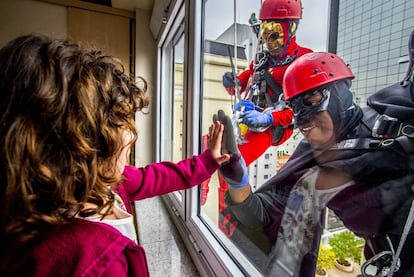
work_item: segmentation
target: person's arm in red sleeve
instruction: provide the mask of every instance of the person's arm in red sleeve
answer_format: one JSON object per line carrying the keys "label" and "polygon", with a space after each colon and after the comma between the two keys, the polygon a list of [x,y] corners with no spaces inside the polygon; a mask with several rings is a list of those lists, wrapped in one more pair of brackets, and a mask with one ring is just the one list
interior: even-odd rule
{"label": "person's arm in red sleeve", "polygon": [[275,141],[272,142],[272,146],[277,146],[282,144],[286,141],[292,136],[293,132],[293,128],[292,127],[288,127],[283,129],[283,133],[279,140]]}
{"label": "person's arm in red sleeve", "polygon": [[[257,159],[271,146],[275,146],[280,145],[290,138],[293,133],[293,128],[289,127],[292,123],[293,116],[293,112],[290,108],[286,108],[286,109],[279,111],[272,112],[273,120],[272,128],[269,128],[263,132],[258,132],[248,131],[244,137],[247,142],[243,144],[239,145],[239,149],[247,165],[247,166]],[[273,129],[278,127],[276,126],[281,126],[278,132],[282,132],[279,138],[275,140],[274,135],[275,130]]]}
{"label": "person's arm in red sleeve", "polygon": [[219,165],[209,150],[203,151],[203,153],[184,160],[177,163],[169,162],[162,162],[150,164],[143,168],[136,168],[132,166],[126,166],[123,174],[124,178],[121,184],[123,186],[131,201],[138,200],[160,195],[179,190],[190,188],[199,184],[210,177],[219,167]]}
{"label": "person's arm in red sleeve", "polygon": [[237,77],[237,78],[239,82],[240,88],[240,92],[245,92],[248,82],[249,79],[252,74],[252,70],[249,68],[240,73]]}
{"label": "person's arm in red sleeve", "polygon": [[[150,164],[142,168],[137,168],[130,166],[126,166],[123,171],[124,178],[116,191],[122,192],[120,196],[128,202],[165,194],[175,191],[190,188],[195,186],[206,180],[219,168],[221,164],[226,162],[230,159],[230,155],[221,152],[223,138],[224,125],[217,121],[210,125],[207,139],[208,149],[199,155],[195,155],[191,158],[185,159],[177,163],[167,161]],[[125,165],[122,162],[119,166]]]}
{"label": "person's arm in red sleeve", "polygon": [[272,128],[270,128],[265,131],[260,133],[249,131],[245,134],[245,138],[247,142],[238,146],[239,150],[245,161],[247,166],[248,166],[253,162],[259,158],[270,146],[275,146],[283,144],[287,140],[292,136],[293,132],[293,128],[288,127],[282,129],[283,133],[278,141],[274,141]]}
{"label": "person's arm in red sleeve", "polygon": [[248,130],[244,137],[247,142],[243,144],[238,145],[239,150],[244,159],[247,166],[248,166],[253,162],[259,158],[272,144],[272,132],[269,127],[269,129],[265,131],[260,133],[251,131]]}
{"label": "person's arm in red sleeve", "polygon": [[[271,130],[273,139],[272,144],[272,146],[277,146],[282,144],[292,136],[293,132],[293,125],[292,127],[293,119],[293,114],[294,116],[292,109],[288,108],[285,108],[284,110],[278,111],[273,112],[272,115],[274,120],[273,123],[273,130]],[[276,126],[282,126],[283,128],[276,131],[275,128],[280,128]],[[281,135],[277,135],[279,131],[283,131]]]}
{"label": "person's arm in red sleeve", "polygon": [[288,108],[286,108],[280,111],[276,111],[272,112],[273,120],[273,126],[281,126],[285,127],[291,125],[292,123],[293,117],[293,113],[292,109]]}

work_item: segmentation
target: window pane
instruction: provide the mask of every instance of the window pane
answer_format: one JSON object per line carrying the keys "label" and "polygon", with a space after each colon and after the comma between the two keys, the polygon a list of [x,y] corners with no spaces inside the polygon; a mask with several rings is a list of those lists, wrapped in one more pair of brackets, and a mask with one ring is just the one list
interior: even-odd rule
{"label": "window pane", "polygon": [[[162,108],[160,112],[161,129],[160,133],[161,141],[160,148],[161,160],[177,162],[183,160],[184,146],[183,136],[184,124],[184,85],[184,76],[183,72],[185,59],[184,58],[184,26],[178,15],[176,24],[173,27],[162,46],[161,57],[161,75],[162,83],[160,89],[160,99]],[[183,191],[172,192],[174,199],[179,207],[179,211],[183,213]]]}
{"label": "window pane", "polygon": [[173,99],[172,103],[173,117],[173,128],[172,130],[173,134],[172,139],[173,137],[173,161],[177,162],[183,159],[183,119],[184,113],[183,92],[184,74],[183,76],[184,60],[184,37],[183,33],[175,44],[173,50],[173,55],[174,59],[173,64]]}
{"label": "window pane", "polygon": [[[204,13],[205,13],[204,30],[203,79],[202,89],[203,93],[202,102],[202,132],[206,135],[212,120],[212,115],[221,109],[231,116],[233,107],[237,100],[235,96],[227,93],[222,83],[222,75],[226,72],[240,72],[247,68],[250,61],[255,54],[257,46],[257,37],[249,23],[249,18],[254,11],[257,15],[261,5],[260,0],[248,0],[238,1],[234,7],[235,1],[205,0]],[[230,253],[240,262],[244,262],[243,266],[249,267],[244,256],[249,260],[258,258],[263,253],[258,246],[253,243],[237,230],[235,235],[235,227],[226,219],[224,197],[228,185],[215,173],[209,181],[201,184],[201,216],[207,218],[205,222],[212,222],[215,226],[211,226],[213,231],[218,232],[225,248],[231,249]],[[203,136],[203,148],[206,148],[206,137]],[[249,254],[245,255],[245,249],[249,249]],[[275,172],[275,167],[269,171]],[[263,174],[263,178],[270,177]],[[252,172],[251,176],[256,175]]]}
{"label": "window pane", "polygon": [[[184,113],[184,99],[183,90],[184,76],[183,72],[184,68],[184,36],[185,35],[181,34],[178,40],[174,42],[173,51],[173,88],[172,115],[173,119],[172,138],[173,143],[172,154],[172,160],[175,162],[181,161],[183,158],[183,135]],[[183,201],[183,191],[178,191],[174,193],[177,197],[179,201]]]}
{"label": "window pane", "polygon": [[[262,0],[246,0],[226,1],[214,0],[205,0],[204,5],[204,28],[202,82],[202,134],[206,134],[212,121],[212,116],[220,109],[233,118],[233,108],[239,100],[237,93],[228,92],[223,85],[223,76],[226,72],[238,74],[249,68],[250,62],[254,60],[257,52],[262,54],[265,48],[259,42],[257,33],[249,21],[254,12],[258,20]],[[218,232],[223,244],[240,264],[248,271],[253,267],[259,272],[264,274],[269,263],[272,245],[268,236],[257,226],[243,226],[239,224],[229,210],[224,199],[227,191],[227,184],[215,173],[208,182],[204,182],[200,187],[201,207],[200,211],[201,217],[206,218],[206,222],[212,222],[211,230]],[[263,184],[274,176],[279,168],[285,163],[302,137],[297,130],[291,139],[284,143],[283,147],[269,146],[260,157],[249,164],[249,180],[253,191],[259,189]],[[326,50],[328,33],[314,30],[327,30],[327,22],[328,0],[323,3],[324,9],[318,11],[319,15],[308,19],[308,24],[300,22],[297,33],[298,43],[305,41],[311,44],[303,46],[319,51]],[[202,145],[204,150],[206,146],[206,137],[203,136]],[[309,11],[306,15],[310,17],[313,11]],[[308,1],[308,8],[311,9],[311,1]],[[303,31],[299,31],[303,26]]]}
{"label": "window pane", "polygon": [[[379,231],[379,227],[393,230],[394,218],[401,228],[404,222],[407,209],[402,220],[393,217],[399,213],[392,213],[393,220],[384,220],[378,217],[383,211],[374,212],[389,199],[388,191],[377,195],[377,179],[391,180],[387,170],[393,171],[393,165],[369,161],[368,166],[376,169],[363,170],[365,159],[357,155],[352,163],[344,158],[347,168],[354,174],[351,182],[337,177],[342,175],[334,171],[332,179],[320,183],[329,183],[338,192],[315,186],[322,174],[313,170],[326,169],[327,162],[321,165],[315,156],[309,155],[312,161],[297,161],[297,166],[282,180],[273,177],[289,158],[301,137],[296,131],[290,139],[275,149],[270,148],[266,153],[249,167],[250,182],[253,191],[261,189],[260,199],[252,197],[260,203],[255,206],[244,205],[244,218],[249,212],[247,208],[265,206],[252,216],[262,213],[266,226],[274,229],[264,234],[256,225],[246,228],[233,220],[224,200],[227,188],[224,182],[215,175],[201,186],[201,216],[213,223],[211,230],[218,232],[225,248],[244,266],[252,264],[261,272],[266,272],[266,266],[282,263],[295,267],[302,259],[301,255],[317,248],[321,237],[321,245],[332,242],[337,233],[346,233],[343,221],[348,228],[358,233],[362,230],[367,237]],[[340,1],[338,30],[331,29],[333,37],[337,37],[337,52],[351,67],[356,75],[352,86],[355,103],[364,105],[368,96],[380,88],[399,81],[406,68],[400,59],[406,56],[405,33],[401,41],[402,33],[411,31],[412,27],[407,26],[411,21],[407,19],[402,22],[401,17],[412,10],[412,1],[400,1],[402,3],[348,0]],[[202,131],[205,135],[211,122],[211,115],[221,108],[231,116],[236,99],[234,92],[228,94],[223,88],[222,77],[225,72],[241,72],[253,58],[256,51],[255,36],[246,20],[251,12],[259,10],[260,2],[254,3],[255,9],[247,6],[255,1],[246,0],[226,1],[205,0],[204,35],[202,102]],[[327,43],[326,37],[327,23],[328,7],[337,1],[319,1],[303,0],[304,16],[298,27],[297,40],[299,44],[317,51],[326,51]],[[387,242],[384,235],[378,243],[382,250],[389,249],[387,243],[398,245],[399,234],[394,236],[393,242]],[[412,186],[412,162],[406,172],[407,182],[401,183],[405,190]],[[270,179],[268,190],[263,192],[264,179]],[[395,170],[395,185],[400,183],[399,170]],[[360,272],[357,258],[352,277]],[[391,39],[384,42],[380,34],[390,34]],[[401,198],[409,204],[412,199],[410,194]],[[400,166],[405,167],[406,157],[401,155]],[[315,202],[306,207],[299,207],[310,199]],[[354,250],[361,254],[359,240]],[[335,159],[333,168],[344,162]],[[368,175],[375,170],[382,176]],[[365,186],[362,192],[360,184],[366,185],[371,183],[372,187]],[[310,267],[314,267],[313,260],[309,257]],[[250,11],[243,17],[245,7]],[[320,216],[326,225],[314,225],[321,223]],[[373,220],[379,225],[367,224]],[[387,188],[387,182],[380,184]],[[278,273],[272,276],[286,276]],[[324,209],[329,201],[329,209]],[[311,272],[315,268],[306,268]],[[310,163],[313,168],[306,168]],[[315,189],[310,195],[310,188]]]}

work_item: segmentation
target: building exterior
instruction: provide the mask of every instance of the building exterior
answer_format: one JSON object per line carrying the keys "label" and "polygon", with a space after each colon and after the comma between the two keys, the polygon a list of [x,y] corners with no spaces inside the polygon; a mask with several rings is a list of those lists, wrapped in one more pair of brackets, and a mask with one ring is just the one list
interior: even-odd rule
{"label": "building exterior", "polygon": [[217,37],[216,41],[230,44],[234,44],[235,38],[235,33],[237,33],[236,40],[237,45],[243,47],[245,53],[248,60],[252,60],[256,54],[258,45],[258,40],[255,34],[254,34],[251,26],[246,24],[234,23],[218,37]]}
{"label": "building exterior", "polygon": [[371,94],[402,79],[406,72],[408,59],[408,41],[409,35],[414,28],[414,0],[386,0],[368,1],[348,0],[344,1],[336,0],[331,0],[331,17],[328,49],[342,57],[350,66],[356,77],[353,82],[352,87],[355,102],[360,105],[365,105],[366,98]]}
{"label": "building exterior", "polygon": [[253,192],[257,189],[277,173],[277,163],[278,159],[277,152],[277,146],[272,146],[267,149],[258,159],[250,164],[248,169],[249,177],[249,183],[251,184]]}

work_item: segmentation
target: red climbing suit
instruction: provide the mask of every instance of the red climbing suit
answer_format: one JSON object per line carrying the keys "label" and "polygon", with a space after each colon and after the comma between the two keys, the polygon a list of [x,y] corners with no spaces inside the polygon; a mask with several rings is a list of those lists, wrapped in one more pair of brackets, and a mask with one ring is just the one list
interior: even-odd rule
{"label": "red climbing suit", "polygon": [[[289,139],[293,132],[293,128],[285,128],[282,137],[276,142],[273,141],[273,136],[271,128],[269,128],[263,132],[255,132],[248,130],[245,136],[247,143],[239,145],[239,149],[245,161],[247,166],[257,159],[271,146],[276,146],[282,144],[288,139]],[[292,110],[287,108],[283,110],[272,112],[273,120],[274,118],[273,126],[289,126],[292,122],[293,114]],[[299,57],[307,53],[311,52],[313,50],[299,46],[296,42],[296,37],[293,37],[289,46],[286,52],[287,55]],[[249,88],[249,82],[250,84],[253,73],[253,63],[251,63],[249,68],[238,75],[237,78],[240,83],[242,92]],[[289,64],[285,64],[267,69],[277,84],[281,86],[284,73]],[[268,87],[268,92],[271,98],[273,93],[269,85]]]}

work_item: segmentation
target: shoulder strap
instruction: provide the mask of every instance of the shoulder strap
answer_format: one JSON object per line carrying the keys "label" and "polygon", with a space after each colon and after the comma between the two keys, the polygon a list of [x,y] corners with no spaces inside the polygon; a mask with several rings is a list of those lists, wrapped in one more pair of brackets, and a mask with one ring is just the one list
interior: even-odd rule
{"label": "shoulder strap", "polygon": [[275,81],[267,70],[265,70],[264,73],[264,78],[267,84],[269,85],[273,92],[272,98],[272,102],[275,103],[278,101],[280,96],[283,92],[282,87],[278,84]]}

